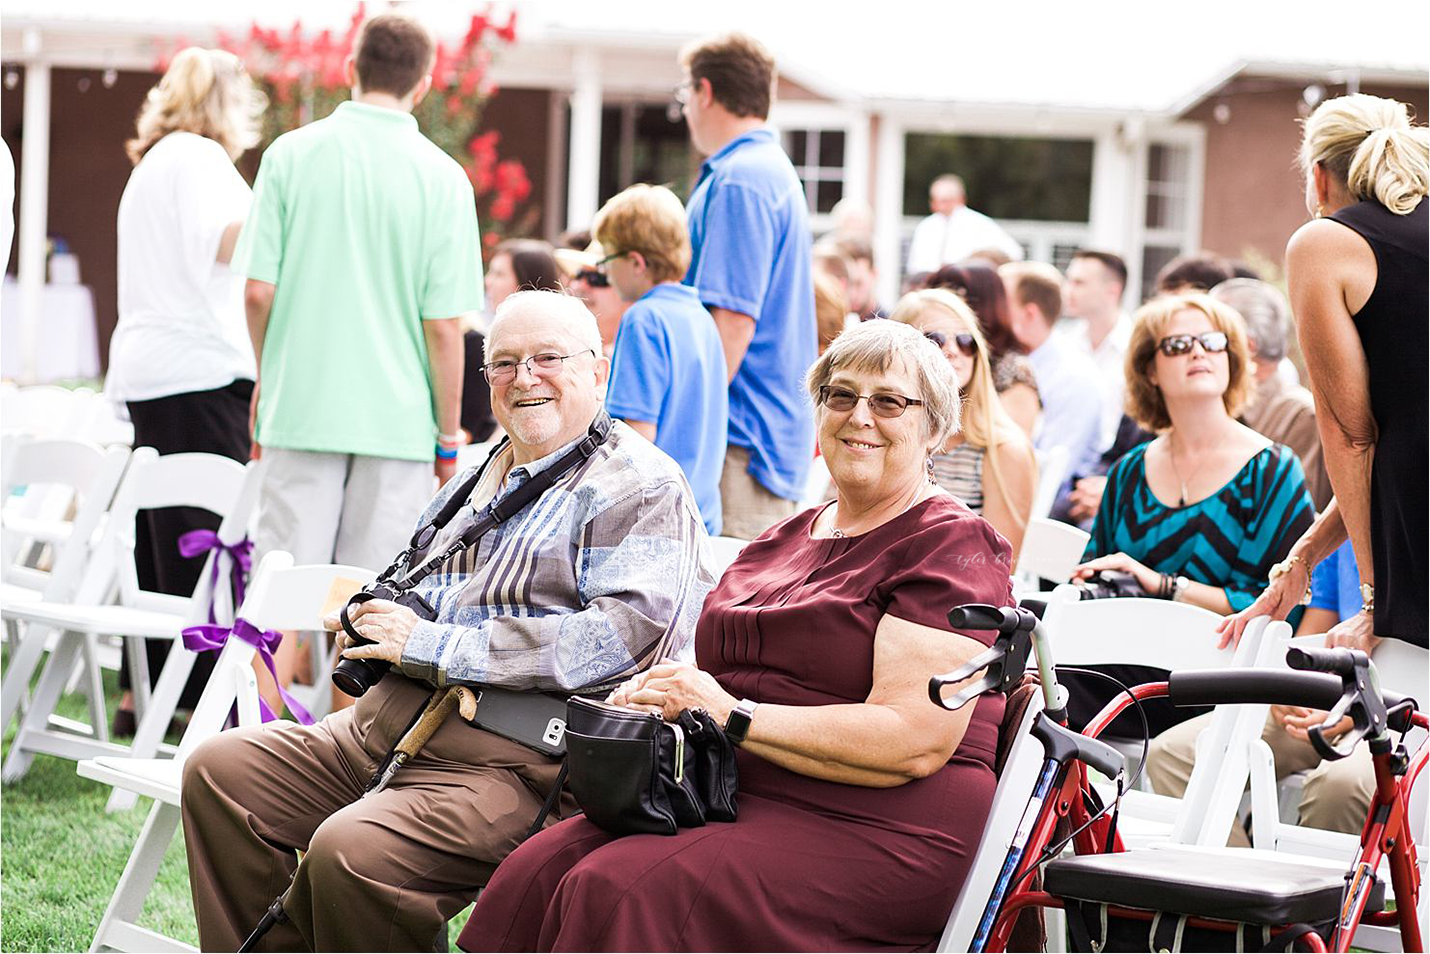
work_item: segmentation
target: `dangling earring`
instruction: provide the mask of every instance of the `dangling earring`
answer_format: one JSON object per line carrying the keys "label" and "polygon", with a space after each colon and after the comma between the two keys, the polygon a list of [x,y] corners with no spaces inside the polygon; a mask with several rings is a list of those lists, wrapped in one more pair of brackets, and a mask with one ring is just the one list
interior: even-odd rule
{"label": "dangling earring", "polygon": [[927,480],[932,485],[937,485],[934,468],[934,463],[931,456],[926,457]]}
{"label": "dangling earring", "polygon": [[1321,203],[1317,203],[1316,208],[1314,214],[1314,218],[1319,219],[1324,216],[1324,208]]}

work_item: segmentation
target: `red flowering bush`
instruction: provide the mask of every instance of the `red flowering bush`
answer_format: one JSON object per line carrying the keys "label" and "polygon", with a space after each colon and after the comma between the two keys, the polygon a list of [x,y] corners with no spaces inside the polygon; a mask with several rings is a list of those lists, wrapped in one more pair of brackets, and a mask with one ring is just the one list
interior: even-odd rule
{"label": "red flowering bush", "polygon": [[[464,166],[475,192],[487,251],[505,235],[525,233],[533,226],[538,210],[529,207],[520,221],[514,221],[518,206],[530,197],[531,183],[520,160],[498,158],[499,135],[495,130],[474,136],[485,101],[497,91],[487,74],[494,50],[515,43],[517,14],[513,8],[503,24],[493,21],[490,7],[472,16],[468,30],[457,48],[438,42],[431,90],[413,111],[422,132]],[[345,31],[337,37],[328,29],[309,36],[297,20],[286,32],[253,24],[244,38],[219,32],[217,45],[237,55],[269,97],[260,151],[281,134],[328,115],[350,96],[343,65],[354,45],[366,9],[360,1]],[[189,44],[181,40],[156,66],[164,72],[173,53]]]}

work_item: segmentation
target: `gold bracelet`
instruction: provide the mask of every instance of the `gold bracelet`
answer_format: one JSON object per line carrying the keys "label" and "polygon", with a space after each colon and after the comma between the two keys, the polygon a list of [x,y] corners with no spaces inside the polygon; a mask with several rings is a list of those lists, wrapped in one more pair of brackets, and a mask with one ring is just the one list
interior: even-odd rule
{"label": "gold bracelet", "polygon": [[1307,575],[1307,584],[1305,592],[1299,601],[1299,605],[1307,605],[1311,602],[1312,592],[1311,580],[1312,572],[1312,566],[1301,555],[1290,555],[1287,559],[1274,565],[1271,569],[1268,576],[1268,585],[1274,582],[1291,571],[1293,564],[1300,562]]}

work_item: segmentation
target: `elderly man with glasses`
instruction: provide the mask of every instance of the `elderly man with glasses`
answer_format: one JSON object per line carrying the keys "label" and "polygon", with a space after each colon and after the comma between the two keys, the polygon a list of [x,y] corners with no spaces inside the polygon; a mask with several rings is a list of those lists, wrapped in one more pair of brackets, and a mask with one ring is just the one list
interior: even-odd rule
{"label": "elderly man with glasses", "polygon": [[[354,706],[309,727],[283,723],[227,731],[199,746],[184,767],[183,820],[202,948],[234,951],[280,893],[285,918],[264,941],[273,950],[428,950],[448,919],[463,909],[537,818],[558,779],[558,759],[451,715],[386,784],[372,787],[397,742],[444,687],[476,684],[526,692],[603,693],[665,658],[689,658],[697,613],[714,580],[703,522],[681,470],[669,457],[602,409],[608,367],[593,317],[577,299],[554,292],[514,293],[498,310],[487,341],[485,375],[491,387],[493,412],[509,437],[480,469],[452,479],[431,503],[418,526],[425,527],[459,493],[468,499],[442,529],[413,537],[419,548],[408,568],[446,557],[411,590],[434,610],[425,617],[398,603],[377,598],[351,607],[349,622],[364,643],[338,636],[343,656],[391,666]],[[472,530],[488,505],[514,499],[549,470],[555,483],[474,541]],[[569,795],[558,800],[552,821],[575,808]]]}

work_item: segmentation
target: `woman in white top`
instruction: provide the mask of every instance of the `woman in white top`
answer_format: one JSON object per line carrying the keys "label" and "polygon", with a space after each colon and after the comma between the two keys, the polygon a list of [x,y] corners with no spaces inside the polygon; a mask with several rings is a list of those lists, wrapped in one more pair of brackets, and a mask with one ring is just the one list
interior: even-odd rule
{"label": "woman in white top", "polygon": [[939,345],[956,373],[963,402],[963,425],[930,460],[937,483],[984,517],[1010,544],[1015,564],[1030,514],[1037,477],[1037,465],[1031,442],[1011,417],[996,393],[989,348],[973,311],[962,298],[947,289],[937,288],[910,292],[899,301],[889,318],[914,326]]}
{"label": "woman in white top", "polygon": [[[203,451],[246,462],[249,452],[249,406],[256,370],[243,309],[243,277],[228,266],[251,199],[251,190],[234,166],[236,159],[259,141],[259,120],[266,103],[236,57],[224,51],[189,48],[180,52],[144,102],[127,152],[135,165],[122,197],[118,215],[118,324],[111,341],[106,393],[126,406],[135,428],[135,446],[152,446],[161,454]],[[217,529],[219,518],[205,511],[175,508],[141,512],[136,530],[136,559],[141,586],[175,595],[193,592],[204,557],[183,559],[176,548],[179,535],[196,528]],[[156,679],[171,642],[158,640],[149,642],[149,674]],[[187,708],[195,702],[210,666],[197,665],[183,699]],[[127,692],[115,721],[116,735],[133,729]]]}

